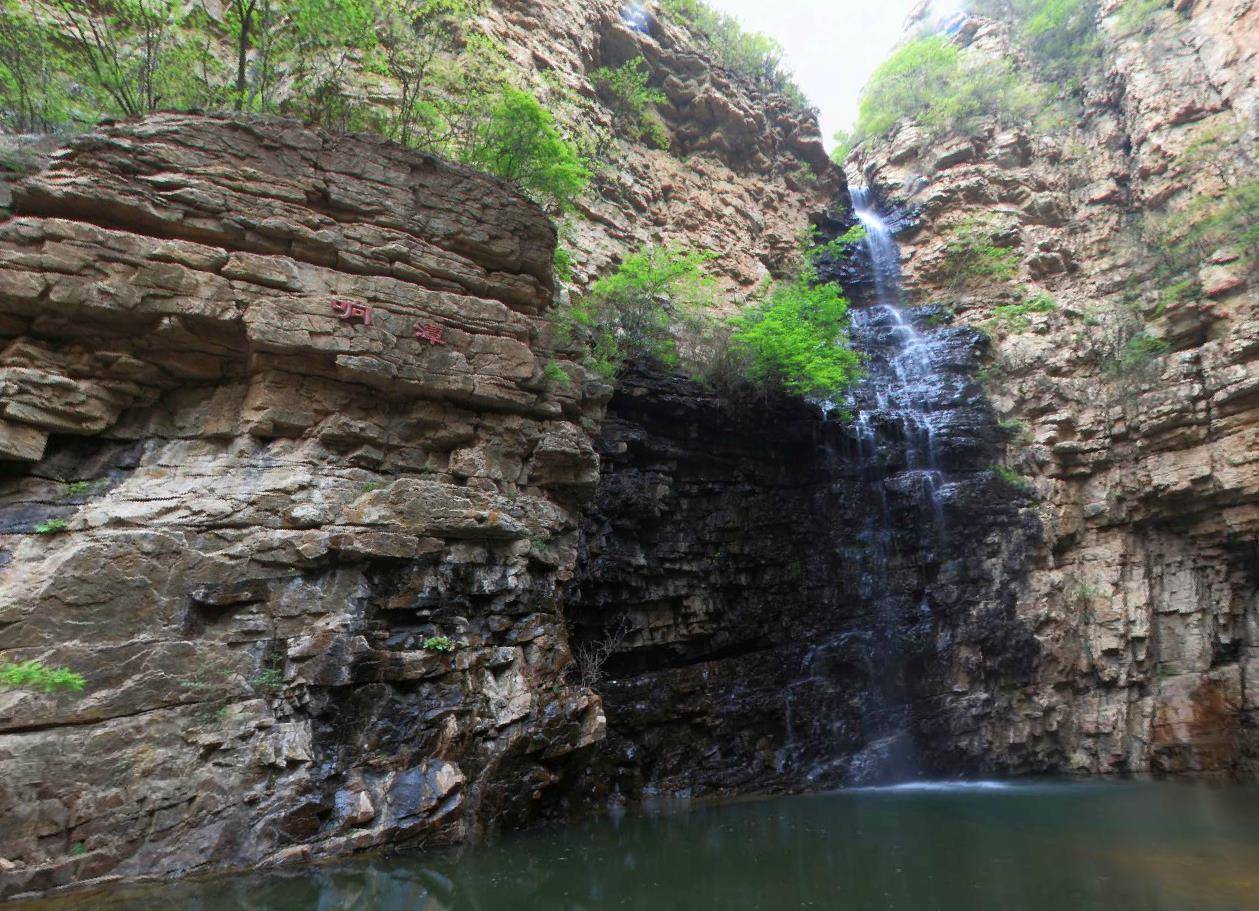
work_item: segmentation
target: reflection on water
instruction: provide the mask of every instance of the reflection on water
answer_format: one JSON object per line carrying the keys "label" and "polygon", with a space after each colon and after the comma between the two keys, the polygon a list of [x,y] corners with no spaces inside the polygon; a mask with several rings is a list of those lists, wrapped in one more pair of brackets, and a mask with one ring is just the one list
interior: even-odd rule
{"label": "reflection on water", "polygon": [[516,837],[465,851],[392,856],[354,863],[68,899],[38,908],[146,911],[347,911],[593,911],[600,908],[651,911],[785,911],[789,909],[944,911],[1228,911],[1259,908],[1259,789],[1183,784],[1015,784],[976,782],[911,784],[830,794],[678,809],[653,815],[632,815]]}

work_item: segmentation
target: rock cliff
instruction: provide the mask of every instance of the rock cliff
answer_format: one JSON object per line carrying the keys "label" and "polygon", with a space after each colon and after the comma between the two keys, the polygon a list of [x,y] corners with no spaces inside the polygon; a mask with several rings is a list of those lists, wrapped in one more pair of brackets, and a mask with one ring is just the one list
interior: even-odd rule
{"label": "rock cliff", "polygon": [[[1141,226],[1223,198],[1230,187],[1253,179],[1259,92],[1259,15],[1252,6],[1205,0],[1156,8],[1143,28],[1125,24],[1117,3],[1104,4],[1097,22],[1105,77],[1085,99],[1078,121],[1064,132],[1039,136],[997,125],[927,143],[912,122],[856,152],[847,164],[914,224],[900,235],[907,285],[917,300],[945,305],[992,336],[992,358],[981,377],[1009,435],[1006,462],[1034,485],[1044,536],[1017,591],[1017,615],[1040,647],[1027,681],[995,687],[975,676],[974,654],[956,650],[936,692],[937,726],[960,764],[1007,771],[1255,773],[1259,757],[1255,728],[1259,641],[1259,301],[1253,265],[1227,243],[1208,251],[1178,290],[1151,268],[1158,244]],[[960,283],[949,245],[974,224],[987,224],[998,247],[1014,251],[1017,274],[1006,283]],[[983,53],[1014,54],[1001,23],[972,18],[956,39]]]}
{"label": "rock cliff", "polygon": [[[582,511],[601,477],[594,439],[612,388],[556,350],[546,316],[559,292],[551,272],[557,232],[546,214],[500,182],[364,135],[332,137],[284,120],[165,115],[31,147],[32,172],[0,183],[0,661],[68,665],[88,680],[81,696],[0,691],[0,897],[91,881],[279,863],[415,839],[439,844],[565,812],[599,790],[587,778],[590,747],[606,738],[603,704],[575,664],[559,594],[576,569]],[[718,67],[688,30],[658,18],[633,28],[616,1],[542,3],[496,2],[479,24],[567,123],[599,140],[605,160],[563,231],[581,286],[636,246],[660,241],[713,250],[734,293],[783,268],[809,218],[840,198],[843,176],[825,158],[812,116]],[[670,101],[660,106],[671,148],[659,150],[619,133],[589,74],[640,56]]]}
{"label": "rock cliff", "polygon": [[[778,94],[761,89],[715,62],[702,40],[650,4],[641,20],[626,14],[630,5],[618,0],[509,0],[494,4],[482,23],[486,33],[506,46],[519,70],[529,75],[549,104],[596,141],[601,151],[593,188],[579,203],[579,217],[565,219],[565,246],[572,251],[578,283],[597,277],[629,250],[648,243],[672,243],[718,253],[713,268],[724,275],[734,294],[750,292],[767,274],[781,274],[797,255],[800,236],[815,215],[837,204],[843,193],[842,173],[830,163],[823,147],[814,113]],[[624,117],[602,100],[590,76],[598,67],[616,67],[641,58],[653,86],[663,92],[667,101],[655,106],[666,128],[668,149],[661,149],[626,135]]]}
{"label": "rock cliff", "polygon": [[74,699],[17,690],[0,694],[4,891],[41,890],[77,879],[276,861],[417,836],[449,838],[535,814],[566,755],[603,735],[599,697],[563,676],[571,659],[556,602],[556,583],[572,570],[578,512],[599,474],[588,431],[609,391],[595,382],[554,390],[543,380],[554,230],[545,215],[499,182],[368,137],[325,137],[288,122],[170,116],[105,130],[79,140],[12,188],[13,216],[1,225],[3,325],[0,511],[3,657],[73,666],[91,685]]}

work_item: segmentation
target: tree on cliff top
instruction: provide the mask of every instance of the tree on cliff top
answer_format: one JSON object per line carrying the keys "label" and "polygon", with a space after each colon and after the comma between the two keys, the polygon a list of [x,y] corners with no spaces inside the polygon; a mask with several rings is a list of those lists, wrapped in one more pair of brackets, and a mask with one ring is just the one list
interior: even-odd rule
{"label": "tree on cliff top", "polygon": [[512,82],[513,69],[503,49],[471,27],[489,0],[227,0],[218,19],[193,0],[0,0],[0,123],[19,130],[56,130],[88,125],[108,116],[140,116],[157,111],[219,108],[285,114],[332,131],[371,130],[418,148],[458,160],[505,178],[540,202],[565,208],[586,185],[589,172],[572,139],[531,93]]}

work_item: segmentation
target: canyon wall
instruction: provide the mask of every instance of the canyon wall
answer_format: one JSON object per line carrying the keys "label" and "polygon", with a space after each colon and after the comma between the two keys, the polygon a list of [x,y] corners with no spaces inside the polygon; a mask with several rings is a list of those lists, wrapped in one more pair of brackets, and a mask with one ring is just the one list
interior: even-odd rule
{"label": "canyon wall", "polygon": [[44,889],[78,879],[278,861],[421,836],[442,840],[535,815],[567,754],[603,736],[600,699],[563,675],[571,661],[555,590],[573,564],[579,508],[599,476],[589,435],[610,389],[560,358],[576,380],[565,387],[544,380],[554,229],[543,212],[497,181],[369,137],[327,137],[290,122],[165,115],[77,139],[43,170],[12,185],[12,215],[0,227],[3,330],[0,504],[0,656],[73,667],[89,684],[80,696],[13,690],[0,694],[0,852],[5,893]]}
{"label": "canyon wall", "polygon": [[[161,115],[74,139],[25,143],[5,160],[29,164],[0,183],[0,660],[70,666],[87,680],[83,694],[0,691],[0,897],[101,880],[279,863],[411,840],[445,843],[571,811],[592,795],[589,749],[607,734],[603,705],[574,660],[559,595],[576,566],[580,518],[601,474],[593,442],[612,388],[551,338],[556,232],[548,215],[501,182],[364,135],[330,137],[287,120]],[[784,266],[811,214],[838,200],[843,177],[823,156],[812,116],[715,68],[686,30],[658,21],[647,32],[626,27],[616,3],[496,4],[482,23],[541,85],[564,86],[580,126],[613,132],[588,71],[643,55],[671,99],[661,110],[672,137],[669,152],[611,135],[612,155],[564,228],[580,286],[635,246],[663,241],[718,251],[725,283],[736,293]]]}
{"label": "canyon wall", "polygon": [[[627,15],[623,0],[509,0],[494,3],[480,24],[485,33],[501,43],[546,104],[600,148],[591,190],[578,201],[576,214],[562,219],[562,243],[572,254],[577,284],[599,277],[627,251],[654,242],[714,251],[713,270],[726,279],[732,304],[771,274],[780,275],[797,259],[800,238],[812,219],[840,202],[843,194],[843,173],[830,162],[822,144],[814,112],[721,66],[700,37],[649,4],[642,20]],[[626,117],[601,96],[590,75],[599,67],[616,67],[640,59],[652,85],[667,98],[655,107],[666,131],[667,149],[633,136]]]}
{"label": "canyon wall", "polygon": [[[1125,24],[1117,3],[1103,4],[1098,23],[1105,77],[1087,93],[1079,119],[1061,131],[1038,135],[995,125],[931,140],[912,122],[856,151],[847,165],[914,224],[900,235],[907,286],[915,301],[945,306],[992,337],[992,356],[982,379],[1010,437],[1005,462],[1033,485],[1045,536],[1029,561],[1030,577],[1017,590],[1017,614],[1040,646],[1028,681],[994,688],[976,680],[966,652],[956,653],[937,693],[938,723],[964,764],[1009,772],[1192,772],[1253,775],[1259,767],[1256,682],[1259,668],[1259,317],[1255,267],[1227,243],[1207,254],[1178,290],[1151,268],[1158,244],[1141,225],[1221,199],[1231,188],[1254,180],[1259,107],[1259,12],[1250,4],[1205,0],[1156,8],[1145,24]],[[974,224],[988,225],[998,247],[1016,252],[1017,275],[1007,282],[961,282],[949,245]],[[959,28],[957,40],[980,54],[1016,54],[1001,23],[973,18]],[[1010,310],[1040,294],[1038,309]]]}

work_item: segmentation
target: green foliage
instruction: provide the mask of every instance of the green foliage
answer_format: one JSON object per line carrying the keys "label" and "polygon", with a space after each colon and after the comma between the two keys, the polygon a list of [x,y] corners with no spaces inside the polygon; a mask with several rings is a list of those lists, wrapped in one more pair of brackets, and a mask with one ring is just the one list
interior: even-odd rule
{"label": "green foliage", "polygon": [[202,51],[196,39],[196,25],[205,15],[182,0],[99,0],[89,6],[78,0],[50,0],[51,11],[58,24],[59,41],[73,70],[73,80],[101,112],[125,116],[138,116],[164,109],[180,109],[205,103],[204,85],[197,78],[216,66],[214,60]]}
{"label": "green foliage", "polygon": [[842,166],[857,140],[854,131],[840,128],[833,136],[835,147],[829,155],[835,164]]}
{"label": "green foliage", "polygon": [[64,692],[82,692],[85,687],[85,679],[79,674],[65,667],[51,668],[35,658],[24,662],[0,664],[0,687],[8,689],[24,689],[41,691],[45,693]]}
{"label": "green foliage", "polygon": [[650,247],[626,257],[614,273],[593,283],[590,294],[562,308],[558,316],[561,338],[578,338],[586,344],[590,353],[588,365],[604,376],[613,377],[627,362],[641,358],[651,358],[667,365],[679,364],[677,343],[670,329],[676,315],[679,319],[685,311],[697,311],[711,304],[715,298],[715,282],[703,268],[713,255],[668,247]]}
{"label": "green foliage", "polygon": [[69,856],[81,856],[87,853],[86,845],[82,842],[76,842],[69,850]]}
{"label": "green foliage", "polygon": [[1033,63],[1038,80],[1061,89],[1075,90],[1092,74],[1101,72],[1098,62],[1101,47],[1095,24],[1096,0],[971,0],[970,9],[977,13],[1011,22],[1014,37]]}
{"label": "green foliage", "polygon": [[517,185],[533,197],[565,207],[584,189],[589,179],[589,171],[571,144],[559,133],[553,117],[530,93],[506,86],[485,122],[478,126],[461,160]]}
{"label": "green foliage", "polygon": [[250,681],[251,686],[256,690],[264,692],[274,692],[282,688],[284,681],[284,676],[282,668],[278,664],[274,663],[259,671]]}
{"label": "green foliage", "polygon": [[544,368],[543,373],[544,377],[549,384],[566,388],[571,385],[571,378],[557,362],[553,361],[548,361]]}
{"label": "green foliage", "polygon": [[783,66],[783,50],[777,42],[767,36],[745,30],[733,16],[715,10],[702,0],[661,0],[660,7],[665,14],[687,26],[706,40],[717,62],[755,86],[784,94],[797,108],[804,109],[809,107],[807,99]]}
{"label": "green foliage", "polygon": [[451,638],[447,636],[441,635],[427,637],[422,644],[424,649],[441,653],[451,653],[455,651],[456,647]]}
{"label": "green foliage", "polygon": [[386,133],[404,144],[432,144],[447,125],[446,107],[449,100],[435,71],[441,70],[445,60],[462,50],[467,23],[486,5],[480,0],[377,0],[374,53],[369,59],[369,67],[392,78],[399,91],[398,103],[390,110]]}
{"label": "green foliage", "polygon": [[1236,252],[1239,266],[1253,273],[1259,266],[1259,178],[1229,187],[1221,193],[1197,198],[1183,210],[1168,215],[1148,217],[1140,231],[1140,246],[1155,260],[1155,277],[1170,281],[1175,288],[1193,280],[1193,275],[1205,260],[1219,250],[1230,249]]}
{"label": "green foliage", "polygon": [[155,111],[230,106],[238,110],[287,114],[334,131],[366,129],[488,171],[510,181],[539,202],[564,207],[587,185],[588,170],[574,143],[533,95],[511,84],[512,66],[500,46],[469,28],[488,0],[224,0],[222,18],[211,18],[198,0],[0,0],[0,124],[15,129],[50,130],[91,123],[103,116],[137,116]]}
{"label": "green foliage", "polygon": [[35,526],[35,533],[43,535],[60,533],[67,528],[68,524],[67,520],[59,518],[55,518],[44,521]]}
{"label": "green foliage", "polygon": [[1183,302],[1197,297],[1201,292],[1200,284],[1196,278],[1190,277],[1172,283],[1161,292],[1159,298],[1159,303],[1156,309],[1155,316],[1161,316],[1169,307],[1173,307]]}
{"label": "green foliage", "polygon": [[1017,274],[1019,263],[1018,253],[1013,249],[1001,246],[994,224],[975,218],[970,218],[954,227],[945,246],[943,266],[947,279],[954,290],[966,289],[989,283],[1007,281]]}
{"label": "green foliage", "polygon": [[650,76],[644,59],[640,56],[616,68],[602,67],[593,71],[590,76],[593,85],[617,117],[618,124],[633,141],[645,141],[658,148],[667,149],[669,142],[668,133],[652,106],[667,102],[667,95],[662,91],[649,87]]}
{"label": "green foliage", "polygon": [[1031,433],[1030,429],[1026,423],[1016,418],[1011,418],[998,421],[998,427],[1011,441],[1023,444],[1031,442]]}
{"label": "green foliage", "polygon": [[54,31],[33,14],[31,6],[21,0],[3,0],[0,4],[0,126],[17,133],[52,131],[72,118],[69,86],[62,75],[66,62],[54,39]]}
{"label": "green foliage", "polygon": [[[589,296],[566,307],[558,316],[561,338],[583,340],[589,352],[588,366],[612,378],[630,361],[648,357],[669,366],[682,366],[696,379],[735,394],[776,390],[797,395],[840,397],[862,374],[861,358],[850,346],[848,336],[848,305],[837,285],[814,283],[814,271],[808,263],[797,281],[768,285],[764,299],[730,320],[717,319],[709,312],[716,299],[716,281],[704,269],[713,254],[653,246],[628,257],[613,274],[595,283]],[[857,235],[850,231],[845,240],[851,244]]]}
{"label": "green foliage", "polygon": [[856,247],[866,239],[868,232],[862,224],[855,224],[840,235],[828,241],[823,242],[821,232],[813,225],[803,233],[800,243],[802,257],[805,264],[805,271],[809,273],[810,281],[813,277],[812,272],[818,262],[825,259],[836,260],[843,259],[851,255]]}
{"label": "green foliage", "polygon": [[94,481],[80,480],[72,482],[66,482],[61,485],[61,492],[64,497],[76,497],[81,496],[89,492],[96,486]]}
{"label": "green foliage", "polygon": [[557,246],[553,256],[553,264],[555,275],[561,282],[568,283],[572,283],[574,278],[572,253],[569,250],[561,246]]}
{"label": "green foliage", "polygon": [[1169,350],[1168,342],[1141,331],[1130,337],[1123,345],[1116,356],[1108,359],[1104,365],[1106,372],[1117,378],[1147,371],[1155,361]]}
{"label": "green foliage", "polygon": [[848,303],[837,285],[829,283],[813,284],[806,275],[793,282],[774,285],[765,301],[734,318],[734,344],[748,357],[747,374],[754,382],[767,383],[799,395],[838,398],[863,375],[861,356],[848,343]]}
{"label": "green foliage", "polygon": [[1158,13],[1169,8],[1168,0],[1124,0],[1116,14],[1116,24],[1121,35],[1128,35],[1147,30],[1156,24],[1154,20]]}
{"label": "green foliage", "polygon": [[853,143],[887,133],[898,121],[913,120],[930,136],[973,130],[991,116],[1010,122],[1031,121],[1043,107],[1043,96],[1025,79],[1017,74],[1008,62],[970,58],[941,35],[919,37],[901,46],[875,71],[862,93],[857,125],[849,141]]}
{"label": "green foliage", "polygon": [[1058,307],[1052,296],[1043,291],[1039,291],[1014,304],[1000,305],[993,308],[992,319],[985,321],[985,327],[1004,332],[1020,333],[1026,331],[1031,325],[1029,314],[1054,312]]}
{"label": "green foliage", "polygon": [[1008,467],[1000,465],[994,465],[991,470],[1000,481],[1009,487],[1023,493],[1031,493],[1034,489],[1032,482]]}

